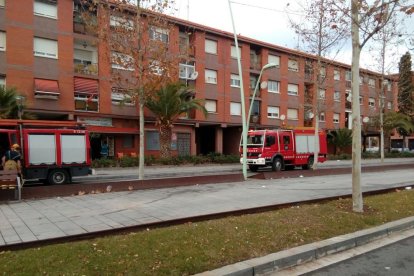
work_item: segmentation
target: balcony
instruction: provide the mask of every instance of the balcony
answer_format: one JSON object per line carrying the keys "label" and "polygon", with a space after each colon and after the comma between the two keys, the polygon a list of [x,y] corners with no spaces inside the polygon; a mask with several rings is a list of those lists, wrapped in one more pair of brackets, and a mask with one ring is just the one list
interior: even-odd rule
{"label": "balcony", "polygon": [[[76,33],[87,35],[91,35],[96,36],[97,34],[97,20],[96,15],[91,14],[85,15],[83,15],[79,12],[75,11],[74,13],[73,20],[73,32]],[[84,17],[88,18],[87,21]]]}
{"label": "balcony", "polygon": [[94,63],[87,64],[81,63],[76,63],[76,61],[75,60],[74,68],[74,72],[78,74],[88,75],[92,75],[94,76],[98,75],[98,64]]}
{"label": "balcony", "polygon": [[184,56],[195,57],[195,46],[187,44],[179,44],[179,47],[180,55]]}

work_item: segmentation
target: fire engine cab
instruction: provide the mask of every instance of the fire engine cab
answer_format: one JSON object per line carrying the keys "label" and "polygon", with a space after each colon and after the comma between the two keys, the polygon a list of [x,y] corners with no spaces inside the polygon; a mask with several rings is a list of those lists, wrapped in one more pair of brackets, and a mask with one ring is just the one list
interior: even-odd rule
{"label": "fire engine cab", "polygon": [[[312,167],[314,161],[315,141],[315,130],[312,128],[296,128],[294,129],[262,130],[252,130],[248,132],[247,145],[247,163],[251,171],[255,172],[260,167],[271,167],[273,171],[279,171],[283,169],[292,168],[296,166],[300,166],[304,169],[308,169]],[[327,153],[327,147],[326,134],[320,130],[318,135],[319,139],[318,162],[322,162],[326,161]],[[240,145],[240,152],[242,155],[242,142]],[[240,162],[243,163],[243,156],[241,156]]]}
{"label": "fire engine cab", "polygon": [[90,146],[88,132],[80,125],[75,122],[45,121],[34,120],[0,120],[0,154],[2,157],[12,144],[20,144],[22,160],[21,161],[23,178],[27,180],[39,180],[53,184],[59,184],[70,183],[73,176],[81,176],[88,175],[91,163],[90,154]]}

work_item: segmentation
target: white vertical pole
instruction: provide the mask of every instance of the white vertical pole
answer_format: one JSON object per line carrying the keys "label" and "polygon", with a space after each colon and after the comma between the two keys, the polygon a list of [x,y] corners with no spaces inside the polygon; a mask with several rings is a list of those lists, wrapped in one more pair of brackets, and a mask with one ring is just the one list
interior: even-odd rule
{"label": "white vertical pole", "polygon": [[240,55],[236,30],[233,17],[231,5],[231,1],[229,0],[228,1],[230,15],[232,23],[235,43],[236,50],[236,54],[240,79],[240,92],[241,96],[242,128],[242,148],[243,146],[242,155],[242,169],[243,175],[245,180],[247,180],[247,164],[246,160],[247,156],[247,133],[246,118],[245,101],[243,81],[242,72],[241,60]]}

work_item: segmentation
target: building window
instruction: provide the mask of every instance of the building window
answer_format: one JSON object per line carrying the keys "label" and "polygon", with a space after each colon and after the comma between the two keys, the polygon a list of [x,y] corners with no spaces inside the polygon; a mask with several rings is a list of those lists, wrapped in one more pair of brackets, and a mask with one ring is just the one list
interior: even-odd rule
{"label": "building window", "polygon": [[335,69],[334,72],[334,80],[340,80],[340,71]]}
{"label": "building window", "polygon": [[390,102],[388,102],[387,105],[388,110],[391,110],[392,108],[392,103]]}
{"label": "building window", "polygon": [[368,102],[369,107],[374,108],[375,108],[375,99],[373,98],[369,98],[369,104]]}
{"label": "building window", "polygon": [[84,94],[80,94],[75,92],[75,97],[74,95],[75,103],[75,110],[84,111],[93,111],[97,112],[99,109],[98,110],[99,102],[98,95],[96,94],[92,94],[88,95]]}
{"label": "building window", "polygon": [[319,115],[319,121],[321,122],[325,122],[325,112],[320,112]]}
{"label": "building window", "polygon": [[339,123],[340,118],[340,114],[338,113],[334,113],[333,116],[333,122],[335,123]]}
{"label": "building window", "polygon": [[2,31],[0,31],[0,51],[6,51],[6,32]]}
{"label": "building window", "polygon": [[74,92],[75,106],[75,110],[86,111],[95,111],[95,112],[99,111],[99,104],[98,85],[98,81],[94,79],[81,78],[75,77],[74,80]]}
{"label": "building window", "polygon": [[58,45],[57,41],[53,40],[36,37],[34,37],[34,56],[50,58],[58,59]]}
{"label": "building window", "polygon": [[297,71],[295,72],[299,71],[299,68],[298,61],[294,59],[288,59],[288,70],[291,71]]}
{"label": "building window", "polygon": [[320,89],[319,92],[319,99],[324,100],[325,99],[326,91],[325,89]]}
{"label": "building window", "polygon": [[168,30],[152,26],[151,26],[149,30],[149,35],[150,39],[156,41],[160,41],[164,43],[168,43],[169,41],[169,32]]}
{"label": "building window", "polygon": [[350,71],[346,71],[345,74],[345,80],[347,81],[351,81],[352,79],[352,72]]}
{"label": "building window", "polygon": [[132,30],[134,27],[134,21],[131,19],[126,18],[112,15],[110,17],[110,26],[116,28],[123,28],[127,30]]}
{"label": "building window", "polygon": [[268,118],[279,118],[279,107],[269,106],[267,108],[267,114]]}
{"label": "building window", "polygon": [[57,100],[60,94],[60,92],[59,85],[57,80],[39,79],[34,79],[34,90],[35,98]]}
{"label": "building window", "polygon": [[340,101],[340,96],[341,98],[340,91],[334,91],[334,100],[336,101]]}
{"label": "building window", "polygon": [[57,8],[56,1],[43,1],[35,0],[34,5],[34,15],[46,17],[54,19],[57,19]]}
{"label": "building window", "polygon": [[270,81],[269,79],[268,84],[268,92],[279,93],[280,91],[280,82],[276,81]]}
{"label": "building window", "polygon": [[208,83],[213,84],[217,84],[217,71],[213,70],[206,69],[205,72],[205,82]]}
{"label": "building window", "polygon": [[298,85],[296,84],[288,84],[288,95],[298,95]]}
{"label": "building window", "polygon": [[193,64],[181,64],[180,62],[179,67],[179,78],[182,79],[188,79],[193,80],[197,77],[198,73],[195,73],[195,65]]}
{"label": "building window", "polygon": [[118,105],[133,106],[136,104],[135,103],[132,98],[129,91],[126,89],[119,88],[117,87],[113,87],[112,90],[111,96],[112,104],[114,105]]}
{"label": "building window", "polygon": [[240,116],[241,114],[241,103],[231,102],[230,105],[230,115]]}
{"label": "building window", "polygon": [[392,85],[391,81],[388,80],[384,80],[384,86],[388,87],[387,88],[387,91],[391,91]]}
{"label": "building window", "polygon": [[6,77],[4,76],[0,76],[0,86],[1,86],[5,87],[6,85]]}
{"label": "building window", "polygon": [[298,109],[293,109],[289,108],[287,111],[287,118],[291,120],[298,120]]}
{"label": "building window", "polygon": [[268,58],[268,63],[271,64],[276,64],[278,68],[280,65],[280,58],[279,56],[271,55],[269,53]]}
{"label": "building window", "polygon": [[208,113],[217,113],[217,101],[215,100],[205,100],[205,107]]}
{"label": "building window", "polygon": [[230,83],[231,87],[240,87],[240,79],[239,75],[235,74],[231,74],[231,79]]}
{"label": "building window", "polygon": [[320,75],[321,77],[325,77],[326,75],[326,67],[322,66],[320,69]]}
{"label": "building window", "polygon": [[146,150],[152,150],[156,151],[160,149],[160,145],[159,132],[157,131],[146,131],[145,134],[145,138]]}
{"label": "building window", "polygon": [[114,52],[111,52],[111,67],[114,69],[126,70],[130,71],[134,71],[134,61],[133,57],[130,56],[122,53],[116,52],[112,51]]}
{"label": "building window", "polygon": [[122,147],[125,148],[133,148],[134,146],[134,136],[132,135],[123,135],[122,142]]}
{"label": "building window", "polygon": [[[233,46],[232,44],[231,49],[231,57],[236,59],[237,57],[236,46]],[[239,55],[241,59],[241,47],[238,47]]]}
{"label": "building window", "polygon": [[359,96],[359,102],[361,106],[363,103],[363,96]]}
{"label": "building window", "polygon": [[205,42],[205,52],[208,53],[213,54],[217,54],[217,41],[206,39]]}
{"label": "building window", "polygon": [[359,76],[359,83],[361,86],[364,82],[364,76],[360,75]]}
{"label": "building window", "polygon": [[375,87],[375,79],[371,78],[369,78],[368,83],[369,86],[374,87]]}
{"label": "building window", "polygon": [[5,0],[0,0],[0,7],[4,7],[5,5]]}

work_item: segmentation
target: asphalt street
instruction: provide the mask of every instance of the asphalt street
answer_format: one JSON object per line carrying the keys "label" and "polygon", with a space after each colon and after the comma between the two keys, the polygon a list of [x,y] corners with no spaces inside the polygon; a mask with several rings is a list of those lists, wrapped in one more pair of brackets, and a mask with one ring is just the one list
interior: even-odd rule
{"label": "asphalt street", "polygon": [[410,237],[396,242],[369,252],[326,267],[303,275],[312,276],[326,276],[333,275],[340,276],[345,275],[349,276],[366,275],[382,275],[387,276],[391,275],[406,276],[410,276],[414,274],[414,237]]}

